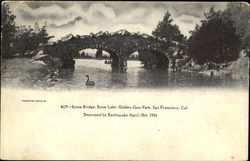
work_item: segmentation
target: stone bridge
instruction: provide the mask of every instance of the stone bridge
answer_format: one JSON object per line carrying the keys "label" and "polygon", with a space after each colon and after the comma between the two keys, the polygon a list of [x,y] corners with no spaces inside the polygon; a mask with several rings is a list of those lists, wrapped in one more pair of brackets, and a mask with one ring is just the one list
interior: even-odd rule
{"label": "stone bridge", "polygon": [[111,33],[107,32],[99,32],[95,34],[91,33],[90,35],[77,36],[69,35],[54,43],[46,45],[44,49],[45,53],[55,58],[61,58],[63,61],[63,68],[70,68],[74,66],[73,54],[81,50],[90,48],[91,49],[96,49],[103,50],[109,53],[112,60],[111,68],[120,71],[126,71],[127,67],[127,60],[131,54],[137,51],[140,53],[141,51],[145,51],[153,53],[159,53],[165,56],[170,60],[177,44],[176,42],[171,42],[148,35],[144,34],[136,33],[131,33],[125,30],[121,30],[116,32]]}

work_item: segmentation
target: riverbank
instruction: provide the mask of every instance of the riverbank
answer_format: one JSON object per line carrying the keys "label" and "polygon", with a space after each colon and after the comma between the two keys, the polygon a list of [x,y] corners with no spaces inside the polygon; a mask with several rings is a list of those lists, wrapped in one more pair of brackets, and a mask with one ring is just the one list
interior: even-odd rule
{"label": "riverbank", "polygon": [[41,89],[53,86],[53,82],[51,81],[47,81],[49,80],[48,78],[50,74],[45,64],[41,61],[33,61],[33,59],[29,58],[13,58],[9,59],[2,59],[1,70],[1,84],[2,86],[19,88],[25,87],[23,88],[41,88]]}
{"label": "riverbank", "polygon": [[212,76],[221,77],[228,77],[237,80],[248,80],[249,78],[249,58],[247,57],[241,57],[235,61],[227,63],[229,64],[229,65],[219,70],[203,70],[198,73],[203,73],[203,74]]}

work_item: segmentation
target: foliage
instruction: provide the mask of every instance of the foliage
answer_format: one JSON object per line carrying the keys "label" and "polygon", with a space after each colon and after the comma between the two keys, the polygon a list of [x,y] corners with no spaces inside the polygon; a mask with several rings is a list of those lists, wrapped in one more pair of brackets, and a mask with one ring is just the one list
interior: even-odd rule
{"label": "foliage", "polygon": [[154,69],[152,68],[159,69],[168,69],[169,63],[169,62],[168,58],[164,55],[160,53],[154,52],[144,51],[140,51],[139,54],[139,60],[143,63],[145,68],[148,69]]}
{"label": "foliage", "polygon": [[28,28],[25,26],[21,26],[17,28],[17,30],[14,43],[14,51],[17,52],[23,53],[29,50],[35,50],[41,43],[43,44],[47,43],[51,36],[48,36],[48,34],[46,28],[46,24],[40,27],[38,23],[35,23],[34,27],[32,28],[30,25]]}
{"label": "foliage", "polygon": [[3,3],[1,7],[1,30],[2,38],[1,42],[2,46],[1,45],[2,51],[2,53],[1,51],[3,57],[8,57],[11,53],[10,49],[15,33],[16,30],[15,21],[14,21],[16,16],[11,12],[9,7],[7,3]]}
{"label": "foliage", "polygon": [[176,24],[172,24],[173,20],[173,19],[169,18],[171,17],[171,14],[167,11],[164,16],[163,20],[159,22],[156,28],[152,33],[155,36],[161,38],[163,38],[170,42],[173,41],[175,41],[180,43],[184,43],[185,39],[185,38],[181,33],[178,26]]}
{"label": "foliage", "polygon": [[28,26],[28,28],[25,26],[16,26],[15,24],[15,20],[16,16],[11,12],[9,7],[7,3],[3,3],[2,7],[1,16],[1,20],[2,40],[2,51],[3,57],[9,57],[13,56],[14,53],[22,53],[22,54],[27,51],[35,50],[41,43],[43,44],[47,43],[50,38],[52,38],[53,37],[48,35],[46,27],[46,23],[40,27],[38,23],[35,23],[34,27]]}
{"label": "foliage", "polygon": [[188,40],[187,49],[190,57],[191,57],[200,64],[202,64],[209,61],[217,63],[221,63],[223,62],[236,60],[238,57],[240,43],[240,39],[235,33],[235,29],[231,20],[226,18],[225,14],[220,11],[215,11],[212,7],[209,12],[204,14],[206,19],[201,21],[201,25],[196,25],[195,29],[190,33],[192,34]]}
{"label": "foliage", "polygon": [[241,45],[242,49],[246,49],[249,52],[250,33],[250,23],[249,25],[250,10],[249,5],[248,5],[245,3],[236,2],[233,2],[229,3],[225,12],[225,16],[231,20],[232,20],[234,26],[236,30],[236,34],[240,37],[242,46]]}
{"label": "foliage", "polygon": [[[169,18],[171,17],[171,14],[168,12],[166,12],[162,21],[159,22],[156,28],[152,33],[154,36],[158,37],[167,41],[166,46],[168,49],[172,48],[176,48],[174,49],[178,50],[178,53],[183,53],[183,51],[185,48],[186,37],[183,36],[180,31],[178,26],[176,24],[172,24],[173,20],[173,19]],[[146,51],[142,51],[144,52],[139,52],[142,54],[139,54],[139,60],[144,64],[145,68],[152,68],[152,67],[164,69],[168,68],[169,61],[168,58],[161,53],[159,53],[155,51],[150,52]]]}

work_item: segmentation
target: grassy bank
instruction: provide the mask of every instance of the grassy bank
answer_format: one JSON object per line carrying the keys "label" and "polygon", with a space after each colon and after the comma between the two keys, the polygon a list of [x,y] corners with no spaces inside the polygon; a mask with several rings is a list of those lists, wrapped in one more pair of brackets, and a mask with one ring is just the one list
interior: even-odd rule
{"label": "grassy bank", "polygon": [[249,58],[247,57],[241,57],[235,61],[229,62],[229,64],[228,66],[217,71],[218,70],[205,70],[200,72],[208,75],[212,75],[220,77],[229,77],[233,79],[246,80],[250,79],[249,78]]}

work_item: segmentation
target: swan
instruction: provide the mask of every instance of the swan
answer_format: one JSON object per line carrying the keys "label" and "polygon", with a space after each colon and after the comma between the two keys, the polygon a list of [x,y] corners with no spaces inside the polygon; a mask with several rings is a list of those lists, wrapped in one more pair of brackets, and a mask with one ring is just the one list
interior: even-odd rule
{"label": "swan", "polygon": [[84,76],[87,77],[87,80],[85,84],[87,86],[94,86],[95,84],[95,82],[91,81],[89,81],[89,75]]}

